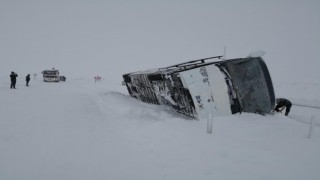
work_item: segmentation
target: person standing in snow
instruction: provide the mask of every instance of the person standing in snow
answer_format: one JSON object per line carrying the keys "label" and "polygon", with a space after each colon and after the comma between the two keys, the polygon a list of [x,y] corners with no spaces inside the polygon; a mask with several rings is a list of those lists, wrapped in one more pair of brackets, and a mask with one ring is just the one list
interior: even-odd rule
{"label": "person standing in snow", "polygon": [[29,73],[26,77],[26,86],[29,86],[30,76],[30,75]]}
{"label": "person standing in snow", "polygon": [[13,89],[11,88],[16,89],[15,84],[16,86],[16,78],[19,76],[14,72],[12,71],[10,75],[11,82],[10,89]]}
{"label": "person standing in snow", "polygon": [[275,108],[273,109],[277,112],[281,112],[285,109],[283,108],[286,108],[285,115],[286,117],[289,114],[291,106],[292,106],[292,104],[288,99],[282,98],[277,98],[276,101],[277,104]]}

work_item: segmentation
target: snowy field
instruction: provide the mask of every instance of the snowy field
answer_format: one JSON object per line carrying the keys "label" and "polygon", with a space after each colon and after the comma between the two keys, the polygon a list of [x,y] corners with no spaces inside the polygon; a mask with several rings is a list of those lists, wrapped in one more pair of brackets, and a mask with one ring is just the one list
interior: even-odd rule
{"label": "snowy field", "polygon": [[[264,116],[246,113],[223,117],[215,117],[213,121],[213,134],[206,133],[207,119],[194,120],[186,119],[164,107],[144,103],[128,96],[126,88],[118,81],[105,80],[95,84],[93,80],[79,79],[69,79],[65,82],[57,83],[45,83],[40,80],[30,82],[30,87],[24,86],[23,78],[18,78],[17,89],[13,90],[9,89],[9,77],[0,77],[0,180],[144,180],[274,180],[320,180],[320,84],[294,83],[274,83],[276,96],[288,98],[295,104],[287,118],[282,113]],[[312,118],[313,125],[309,126]]]}

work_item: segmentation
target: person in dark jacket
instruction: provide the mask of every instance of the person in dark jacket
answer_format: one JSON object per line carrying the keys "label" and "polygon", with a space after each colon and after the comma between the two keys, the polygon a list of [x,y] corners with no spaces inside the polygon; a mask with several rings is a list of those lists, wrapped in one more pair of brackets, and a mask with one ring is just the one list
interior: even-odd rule
{"label": "person in dark jacket", "polygon": [[11,83],[10,88],[13,89],[11,88],[16,89],[15,84],[16,86],[16,78],[19,76],[14,72],[12,71],[10,75]]}
{"label": "person in dark jacket", "polygon": [[285,109],[283,108],[286,108],[285,115],[286,117],[289,114],[292,104],[288,99],[282,98],[277,98],[276,101],[277,104],[275,108],[273,109],[277,112],[281,112]]}
{"label": "person in dark jacket", "polygon": [[29,73],[26,77],[26,86],[29,86],[30,76],[30,75]]}

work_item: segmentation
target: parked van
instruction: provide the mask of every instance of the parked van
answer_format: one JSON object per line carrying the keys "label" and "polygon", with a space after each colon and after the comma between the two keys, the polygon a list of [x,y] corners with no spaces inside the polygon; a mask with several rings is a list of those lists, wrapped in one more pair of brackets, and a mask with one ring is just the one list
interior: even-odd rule
{"label": "parked van", "polygon": [[58,82],[60,81],[59,72],[58,70],[53,69],[51,70],[46,70],[42,71],[43,77],[44,82]]}

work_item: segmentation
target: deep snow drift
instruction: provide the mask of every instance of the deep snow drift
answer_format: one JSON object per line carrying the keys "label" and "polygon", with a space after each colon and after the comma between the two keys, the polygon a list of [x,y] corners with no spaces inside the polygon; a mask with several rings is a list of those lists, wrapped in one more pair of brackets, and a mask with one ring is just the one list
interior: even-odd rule
{"label": "deep snow drift", "polygon": [[[91,80],[80,79],[57,83],[45,83],[40,80],[30,82],[30,87],[25,87],[22,78],[18,79],[17,90],[9,90],[9,78],[0,78],[0,179],[64,180],[98,180],[102,179],[123,180],[133,179],[140,180],[158,180],[168,179],[172,180],[219,179],[259,179],[318,180],[320,176],[320,109],[293,106],[289,117],[279,114],[263,116],[252,114],[235,115],[223,117],[215,117],[213,121],[213,134],[206,134],[207,119],[196,120],[186,119],[165,107],[143,103],[127,95],[126,88],[118,82],[107,80],[97,83]],[[295,104],[319,107],[320,97],[320,84],[295,84],[275,83],[276,96],[290,98]],[[309,139],[310,125],[311,117],[313,117],[313,125]]]}

